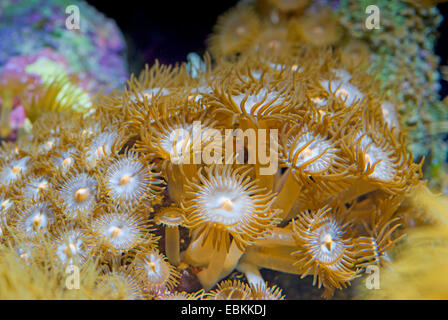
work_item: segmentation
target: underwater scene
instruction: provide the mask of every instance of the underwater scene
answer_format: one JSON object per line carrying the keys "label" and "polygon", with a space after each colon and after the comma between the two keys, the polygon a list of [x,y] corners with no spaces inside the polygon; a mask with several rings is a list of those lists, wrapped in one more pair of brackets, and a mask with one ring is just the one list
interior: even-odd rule
{"label": "underwater scene", "polygon": [[147,2],[147,7],[118,2],[71,0],[0,0],[0,300],[407,300],[448,299],[448,97],[448,20],[448,0],[262,0]]}

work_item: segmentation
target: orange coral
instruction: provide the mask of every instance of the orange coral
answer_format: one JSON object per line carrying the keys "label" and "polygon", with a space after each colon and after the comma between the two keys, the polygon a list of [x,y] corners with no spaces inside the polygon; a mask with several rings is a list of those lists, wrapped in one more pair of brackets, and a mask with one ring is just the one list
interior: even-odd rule
{"label": "orange coral", "polygon": [[[340,51],[295,46],[285,55],[270,54],[263,50],[251,50],[232,61],[218,60],[212,62],[206,54],[203,67],[182,65],[173,67],[155,66],[132,78],[127,88],[97,100],[96,111],[85,118],[75,117],[68,111],[44,114],[33,123],[32,134],[15,145],[7,144],[1,147],[0,173],[1,237],[28,263],[58,260],[58,264],[89,265],[88,256],[94,255],[105,272],[103,289],[112,283],[125,289],[123,297],[165,299],[169,296],[188,299],[204,298],[207,294],[188,295],[182,286],[190,276],[207,291],[223,280],[207,297],[216,298],[283,299],[283,291],[264,282],[259,269],[266,268],[302,276],[313,275],[317,284],[324,287],[327,298],[336,289],[344,288],[369,264],[383,265],[389,258],[389,252],[401,236],[418,211],[405,200],[420,182],[420,169],[404,146],[403,129],[396,125],[394,101],[387,101],[377,94],[378,83],[365,73],[364,66],[345,65]],[[234,270],[243,273],[248,282],[231,282],[228,277]],[[267,175],[261,170],[272,164],[273,171]],[[266,155],[257,154],[261,145]],[[166,245],[158,247],[159,239]]]}

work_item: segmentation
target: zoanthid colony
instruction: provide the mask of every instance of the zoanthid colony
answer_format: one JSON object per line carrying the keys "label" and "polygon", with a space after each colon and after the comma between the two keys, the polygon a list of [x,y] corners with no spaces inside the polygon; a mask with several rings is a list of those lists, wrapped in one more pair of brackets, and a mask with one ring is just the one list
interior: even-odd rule
{"label": "zoanthid colony", "polygon": [[[310,275],[325,297],[331,297],[335,289],[344,289],[370,265],[382,265],[391,259],[390,249],[410,226],[420,223],[421,217],[408,207],[407,197],[414,188],[421,185],[421,165],[414,162],[397,119],[396,111],[379,93],[379,84],[364,69],[343,66],[339,53],[313,47],[299,48],[290,56],[266,54],[264,49],[231,62],[218,58],[213,64],[208,56],[178,66],[155,65],[144,70],[139,77],[132,76],[124,90],[97,98],[92,116],[83,117],[69,109],[41,114],[34,122],[31,135],[2,146],[0,172],[2,253],[13,254],[22,268],[40,268],[44,274],[60,282],[61,292],[65,290],[61,271],[68,266],[78,266],[82,272],[95,272],[101,276],[89,284],[93,291],[119,283],[126,294],[111,293],[106,297],[150,299],[284,299],[289,293],[263,279],[259,270],[266,268],[303,277]],[[236,281],[233,272],[243,274],[243,279]]]}

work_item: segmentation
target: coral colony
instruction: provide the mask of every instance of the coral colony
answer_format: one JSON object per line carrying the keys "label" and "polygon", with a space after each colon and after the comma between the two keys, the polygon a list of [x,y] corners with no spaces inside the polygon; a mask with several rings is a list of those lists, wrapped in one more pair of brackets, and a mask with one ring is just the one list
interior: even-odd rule
{"label": "coral colony", "polygon": [[[409,66],[395,56],[401,53],[380,52],[382,39],[363,39],[348,34],[347,26],[354,22],[348,16],[341,22],[336,13],[354,5],[355,1],[296,1],[270,0],[242,3],[221,17],[209,42],[210,54],[189,56],[188,63],[172,66],[156,64],[131,77],[123,89],[99,95],[84,112],[75,108],[80,92],[64,85],[66,79],[57,79],[41,90],[25,109],[31,124],[29,133],[20,135],[16,142],[4,142],[1,147],[0,173],[1,255],[0,295],[4,297],[53,298],[165,299],[286,299],[289,293],[277,285],[265,281],[259,270],[264,268],[301,277],[310,276],[325,298],[331,298],[337,290],[346,288],[372,266],[380,268],[394,260],[393,248],[413,226],[428,223],[421,207],[409,200],[414,191],[424,189],[422,161],[414,159],[407,141],[416,141],[398,106],[404,104],[406,120],[421,100],[426,102],[420,113],[432,107],[424,95],[432,95],[418,81],[431,86],[435,84],[409,74],[400,79],[380,67],[385,58],[395,61],[399,68]],[[430,75],[418,67],[432,57],[431,44],[418,43],[416,50],[426,50],[427,55],[419,57],[408,71]],[[67,267],[80,269],[80,290],[68,290],[65,281]],[[418,11],[437,16],[437,11],[399,2],[417,23],[424,23]],[[403,83],[410,79],[418,83],[408,83],[408,93],[398,97],[386,84],[396,81]],[[36,287],[32,296],[19,288],[29,285]],[[15,266],[16,276],[7,274],[5,265]],[[5,290],[2,281],[12,282]]]}

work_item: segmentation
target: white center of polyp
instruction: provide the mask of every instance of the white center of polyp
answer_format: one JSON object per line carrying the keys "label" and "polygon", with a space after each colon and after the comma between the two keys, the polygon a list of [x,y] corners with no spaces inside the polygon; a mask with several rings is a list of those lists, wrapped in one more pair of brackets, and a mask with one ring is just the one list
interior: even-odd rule
{"label": "white center of polyp", "polygon": [[372,165],[372,161],[371,156],[367,153],[365,153],[365,160],[367,163],[368,164]]}
{"label": "white center of polyp", "polygon": [[226,197],[222,197],[221,199],[220,197],[219,204],[221,205],[218,207],[230,212],[233,210],[234,206],[232,200]]}
{"label": "white center of polyp", "polygon": [[65,168],[69,167],[72,163],[72,159],[69,157],[64,159],[62,164]]}
{"label": "white center of polyp", "polygon": [[1,205],[1,209],[4,210],[9,206],[9,200],[4,200]]}
{"label": "white center of polyp", "polygon": [[89,196],[89,190],[86,188],[79,188],[75,193],[75,197],[74,195],[75,200],[79,202],[83,202],[87,200]]}
{"label": "white center of polyp", "polygon": [[316,26],[312,28],[312,32],[316,35],[320,35],[324,34],[325,29],[321,26]]}
{"label": "white center of polyp", "polygon": [[281,46],[280,42],[277,40],[273,40],[269,41],[267,45],[268,47],[269,48],[275,50],[279,50]]}
{"label": "white center of polyp", "polygon": [[112,226],[111,228],[110,226],[109,233],[112,239],[114,239],[122,234],[122,229],[116,226]]}
{"label": "white center of polyp", "polygon": [[323,98],[315,97],[311,99],[314,103],[319,104],[323,102]]}
{"label": "white center of polyp", "polygon": [[153,272],[157,271],[156,270],[156,264],[153,262],[148,262],[148,268]]}
{"label": "white center of polyp", "polygon": [[312,148],[306,147],[301,153],[301,157],[302,159],[311,158],[314,154],[314,150]]}
{"label": "white center of polyp", "polygon": [[323,239],[322,247],[324,247],[329,251],[331,251],[333,241],[331,236],[330,234],[326,234]]}
{"label": "white center of polyp", "polygon": [[235,30],[236,34],[239,36],[245,35],[243,34],[246,33],[246,28],[243,26],[238,26]]}
{"label": "white center of polyp", "polygon": [[344,100],[345,99],[347,99],[348,95],[349,95],[347,90],[343,89],[338,89],[336,93],[337,93],[337,96]]}
{"label": "white center of polyp", "polygon": [[156,257],[150,257],[149,261],[146,262],[146,271],[150,281],[159,281],[159,277],[161,276],[161,272],[160,267],[161,269],[160,263],[157,259]]}
{"label": "white center of polyp", "polygon": [[72,256],[76,251],[76,247],[75,244],[71,243],[69,244],[65,247],[64,253],[68,256]]}
{"label": "white center of polyp", "polygon": [[47,141],[45,147],[47,151],[51,149],[53,147],[54,143],[53,141]]}
{"label": "white center of polyp", "polygon": [[47,188],[47,184],[44,182],[39,184],[37,190],[38,188],[38,191],[46,190]]}
{"label": "white center of polyp", "polygon": [[130,184],[132,179],[132,177],[130,175],[127,174],[123,175],[120,179],[120,185],[125,186]]}
{"label": "white center of polyp", "polygon": [[95,152],[97,156],[98,157],[102,157],[106,154],[104,152],[104,148],[105,147],[101,146],[97,148]]}
{"label": "white center of polyp", "polygon": [[34,227],[38,227],[40,226],[42,222],[42,218],[40,214],[36,216],[35,216],[32,223]]}
{"label": "white center of polyp", "polygon": [[21,171],[21,167],[19,166],[13,166],[12,170],[13,174],[17,174]]}

